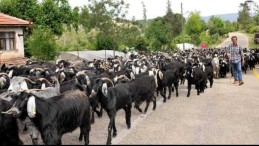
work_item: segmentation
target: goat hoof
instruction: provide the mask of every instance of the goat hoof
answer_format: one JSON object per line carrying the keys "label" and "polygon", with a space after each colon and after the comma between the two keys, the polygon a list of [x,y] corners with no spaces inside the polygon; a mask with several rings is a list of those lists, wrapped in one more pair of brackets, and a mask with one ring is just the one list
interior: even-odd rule
{"label": "goat hoof", "polygon": [[128,125],[127,128],[130,129],[131,127],[131,125]]}
{"label": "goat hoof", "polygon": [[138,110],[141,114],[143,112],[142,109],[138,109]]}
{"label": "goat hoof", "polygon": [[33,146],[34,145],[38,145],[38,139],[32,139]]}
{"label": "goat hoof", "polygon": [[164,104],[166,101],[167,100],[163,100]]}
{"label": "goat hoof", "polygon": [[82,136],[80,136],[79,139],[80,143],[83,139]]}
{"label": "goat hoof", "polygon": [[26,125],[25,124],[23,131],[24,132],[26,132],[28,130]]}
{"label": "goat hoof", "polygon": [[116,137],[117,136],[117,132],[114,132],[113,135],[113,137]]}
{"label": "goat hoof", "polygon": [[112,143],[111,142],[107,142],[106,145],[111,145]]}
{"label": "goat hoof", "polygon": [[95,120],[91,120],[91,124],[94,124],[95,122]]}

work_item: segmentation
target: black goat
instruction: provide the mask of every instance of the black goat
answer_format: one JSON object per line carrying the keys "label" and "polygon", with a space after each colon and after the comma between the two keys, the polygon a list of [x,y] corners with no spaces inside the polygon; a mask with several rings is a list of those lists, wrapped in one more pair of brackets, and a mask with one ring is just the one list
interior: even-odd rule
{"label": "black goat", "polygon": [[96,102],[100,102],[102,107],[105,109],[110,119],[109,125],[108,128],[108,136],[106,145],[107,144],[111,144],[111,138],[112,128],[113,130],[113,136],[114,138],[117,134],[117,130],[115,124],[115,120],[116,112],[121,109],[124,109],[126,114],[126,123],[128,128],[132,127],[131,126],[130,118],[131,118],[132,97],[132,95],[129,91],[129,85],[126,83],[118,84],[114,87],[112,87],[108,88],[108,86],[106,82],[102,79],[97,79],[95,82],[90,98],[94,98]]}
{"label": "black goat", "polygon": [[38,98],[38,97],[31,93],[29,91],[22,91],[19,95],[15,96],[15,103],[11,109],[3,113],[8,114],[13,114],[14,116],[18,116],[23,113],[27,113],[26,107],[29,99],[33,97],[35,98],[35,104],[36,106],[34,116],[35,116],[32,121],[38,129],[40,131],[44,144],[53,145],[62,144],[61,139],[63,134],[71,132],[80,126],[81,133],[79,139],[80,141],[84,137],[85,144],[89,144],[89,133],[91,128],[90,119],[90,110],[89,99],[85,93],[85,92],[78,90],[73,91],[64,93],[64,94],[47,99]]}
{"label": "black goat", "polygon": [[6,93],[4,93],[0,95],[1,96],[0,101],[0,145],[21,145],[24,143],[20,140],[19,135],[19,129],[18,127],[16,118],[15,118],[11,115],[2,114],[2,112],[3,112],[11,108],[13,103],[13,101],[8,101],[7,99],[3,99],[9,94]]}
{"label": "black goat", "polygon": [[204,92],[204,88],[206,87],[204,87],[206,80],[205,82],[206,77],[205,73],[203,71],[200,67],[196,66],[192,67],[193,66],[188,66],[186,70],[186,74],[188,82],[188,90],[187,97],[191,96],[190,95],[191,87],[192,84],[195,84],[195,87],[197,91],[197,95],[198,95],[202,92]]}
{"label": "black goat", "polygon": [[[163,97],[164,98],[163,102],[166,102],[166,89],[168,86],[169,92],[168,99],[172,98],[171,97],[172,88],[175,88],[176,90],[176,97],[178,97],[179,93],[178,94],[179,78],[179,72],[178,68],[174,68],[176,69],[169,69],[162,71],[158,71],[157,77],[157,81],[158,85],[157,92],[161,91],[160,92],[160,93]],[[171,86],[174,85],[174,87]]]}

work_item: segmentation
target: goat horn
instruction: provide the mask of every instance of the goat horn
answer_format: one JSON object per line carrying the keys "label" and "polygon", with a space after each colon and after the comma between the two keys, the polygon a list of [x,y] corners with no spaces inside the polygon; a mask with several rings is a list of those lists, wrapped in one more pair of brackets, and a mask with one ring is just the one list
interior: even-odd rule
{"label": "goat horn", "polygon": [[26,80],[32,83],[32,84],[36,84],[37,83],[33,81],[28,78],[24,78],[24,80]]}
{"label": "goat horn", "polygon": [[47,83],[51,85],[53,83],[50,83],[47,79],[43,78],[39,78],[38,80],[40,81],[44,81],[43,80],[47,82]]}
{"label": "goat horn", "polygon": [[112,81],[110,80],[112,79],[106,78],[102,78],[100,79],[105,80],[111,82],[112,86],[114,87],[114,85]]}
{"label": "goat horn", "polygon": [[1,99],[6,101],[10,102],[12,99],[9,95],[8,98],[1,97]]}
{"label": "goat horn", "polygon": [[16,112],[17,112],[17,108],[14,107],[10,108],[8,111],[4,112],[0,112],[3,114],[9,114],[10,115]]}
{"label": "goat horn", "polygon": [[30,89],[25,91],[28,93],[31,93],[33,91],[42,91],[42,89]]}
{"label": "goat horn", "polygon": [[43,71],[44,73],[44,69],[40,68],[35,68],[35,70]]}
{"label": "goat horn", "polygon": [[86,75],[85,72],[86,71],[81,71],[77,73],[76,76],[82,75]]}
{"label": "goat horn", "polygon": [[0,73],[0,76],[4,75],[8,77],[9,77],[8,74],[4,73]]}
{"label": "goat horn", "polygon": [[123,75],[122,75],[117,78],[119,79],[123,78],[126,79],[127,81],[131,81],[130,80],[127,76]]}

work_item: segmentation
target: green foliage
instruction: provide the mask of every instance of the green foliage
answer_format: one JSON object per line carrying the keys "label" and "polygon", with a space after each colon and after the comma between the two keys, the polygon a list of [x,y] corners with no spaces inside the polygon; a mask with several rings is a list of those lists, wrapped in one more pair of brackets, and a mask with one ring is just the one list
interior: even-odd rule
{"label": "green foliage", "polygon": [[246,32],[253,33],[251,34],[258,32],[259,32],[259,25],[257,26],[253,26]]}
{"label": "green foliage", "polygon": [[113,38],[110,36],[100,32],[97,36],[97,40],[96,49],[99,50],[114,50],[112,49],[118,48],[119,45],[117,44],[119,43],[113,42]]}
{"label": "green foliage", "polygon": [[207,45],[211,43],[211,36],[205,31],[201,32],[200,35],[199,39],[200,39],[202,43],[206,43]]}
{"label": "green foliage", "polygon": [[39,4],[38,4],[37,0],[1,0],[0,3],[0,12],[2,12],[6,14],[26,20],[30,20],[34,22],[34,21],[38,20],[36,18],[38,15]]}
{"label": "green foliage", "polygon": [[28,49],[30,49],[30,51],[33,57],[37,58],[35,59],[46,60],[51,60],[55,59],[55,58],[58,53],[58,46],[56,43],[56,41],[52,32],[51,29],[42,27],[38,27],[33,30],[33,32],[28,41]]}
{"label": "green foliage", "polygon": [[135,46],[136,42],[138,42],[139,37],[140,39],[141,32],[140,28],[138,26],[128,23],[127,24],[123,24],[120,26],[121,32],[119,33],[121,33],[120,37],[121,35],[120,41],[121,39],[121,44],[123,44],[128,47],[130,47],[130,48]]}
{"label": "green foliage", "polygon": [[205,22],[202,20],[200,15],[199,12],[191,12],[187,21],[186,26],[185,24],[186,33],[191,37],[192,41],[193,44],[198,45],[202,42],[201,41],[199,37],[199,35],[203,30],[204,32],[205,26]]}
{"label": "green foliage", "polygon": [[90,4],[89,2],[88,9],[91,14],[89,18],[89,28],[91,29],[95,29],[97,30],[99,34],[97,36],[97,43],[96,45],[97,49],[107,49],[107,48],[116,50],[120,44],[123,44],[125,38],[123,33],[128,31],[124,31],[125,27],[122,24],[124,19],[127,12],[128,4],[124,3],[124,1],[123,0],[119,1],[107,0],[89,0]]}
{"label": "green foliage", "polygon": [[64,31],[64,25],[62,24],[66,24],[69,29],[71,26],[72,25],[76,27],[78,26],[78,8],[74,8],[76,9],[72,10],[67,0],[58,1],[52,0],[44,0],[40,5],[39,13],[36,24],[42,26],[51,28],[52,32],[56,35],[61,36]]}
{"label": "green foliage", "polygon": [[171,29],[170,25],[164,21],[164,19],[160,17],[158,17],[149,25],[145,32],[145,35],[147,38],[151,43],[151,48],[153,48],[155,50],[161,48],[163,45],[170,44],[171,40],[172,40]]}
{"label": "green foliage", "polygon": [[252,18],[250,16],[250,7],[249,9],[248,3],[244,2],[246,3],[241,3],[240,6],[238,21],[238,22],[241,26],[242,29],[247,30],[248,25],[252,23]]}
{"label": "green foliage", "polygon": [[66,24],[69,29],[72,25],[77,31],[78,23],[78,18],[79,8],[77,7],[73,9],[69,6],[68,0],[42,0],[40,4],[37,0],[1,0],[0,3],[0,11],[6,14],[26,20],[30,20],[32,21],[34,26],[36,27],[40,26],[45,27],[49,27],[55,35],[61,36],[64,31],[64,25],[62,24]]}
{"label": "green foliage", "polygon": [[[66,30],[64,34],[58,38],[57,42],[60,47],[60,51],[75,51],[87,49],[93,49],[93,47],[91,48],[90,46],[92,45],[89,40],[89,38],[90,34],[85,33],[84,29],[81,26],[77,32],[75,29],[71,29],[70,31]],[[95,47],[94,48],[95,50]]]}
{"label": "green foliage", "polygon": [[165,21],[171,26],[171,32],[173,37],[177,37],[176,36],[181,34],[183,26],[184,21],[185,23],[185,18],[183,18],[181,14],[175,13],[173,13],[171,6],[171,4],[169,0],[168,0],[167,5],[167,11],[165,16],[164,17]]}
{"label": "green foliage", "polygon": [[176,38],[175,36],[174,42],[178,44],[181,43],[191,42],[191,38],[188,34],[184,34],[184,36],[182,33],[180,36],[179,34]]}
{"label": "green foliage", "polygon": [[217,34],[221,35],[221,36],[227,33],[227,31],[225,27],[224,22],[220,17],[216,17],[212,16],[209,21],[208,24],[209,31],[210,35]]}
{"label": "green foliage", "polygon": [[143,37],[139,36],[138,38],[137,36],[137,40],[134,47],[135,47],[136,50],[141,51],[148,51],[148,41]]}

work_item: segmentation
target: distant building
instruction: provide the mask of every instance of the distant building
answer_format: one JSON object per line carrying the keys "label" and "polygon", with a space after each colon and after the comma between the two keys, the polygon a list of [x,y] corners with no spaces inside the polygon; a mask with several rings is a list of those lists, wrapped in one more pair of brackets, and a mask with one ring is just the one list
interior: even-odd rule
{"label": "distant building", "polygon": [[23,29],[29,26],[30,24],[30,22],[1,13],[0,14],[0,61],[1,63],[19,59],[20,58],[24,58],[24,36]]}

